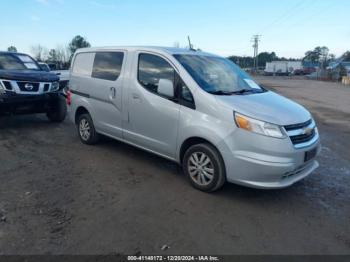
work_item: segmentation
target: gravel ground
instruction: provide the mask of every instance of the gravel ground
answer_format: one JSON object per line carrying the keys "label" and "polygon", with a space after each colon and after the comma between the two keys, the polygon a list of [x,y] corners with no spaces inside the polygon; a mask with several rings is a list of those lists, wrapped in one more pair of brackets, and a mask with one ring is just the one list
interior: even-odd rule
{"label": "gravel ground", "polygon": [[[0,254],[195,254],[350,254],[350,130],[349,126],[350,112],[350,89],[336,84],[312,81],[260,77],[258,81],[276,91],[301,103],[313,113],[317,121],[322,139],[323,150],[319,158],[320,168],[306,179],[287,189],[267,191],[251,189],[229,184],[217,193],[207,194],[194,190],[185,179],[178,165],[127,145],[106,138],[97,146],[87,146],[80,143],[73,125],[67,120],[61,124],[51,124],[41,115],[0,118]],[[162,251],[164,245],[170,247]]]}

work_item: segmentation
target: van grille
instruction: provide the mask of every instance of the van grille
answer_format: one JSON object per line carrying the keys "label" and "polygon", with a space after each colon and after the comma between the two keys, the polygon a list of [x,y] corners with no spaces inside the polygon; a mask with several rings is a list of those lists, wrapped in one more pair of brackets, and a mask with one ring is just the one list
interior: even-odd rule
{"label": "van grille", "polygon": [[314,128],[309,135],[307,134],[300,135],[294,136],[292,136],[290,137],[293,144],[297,144],[304,143],[310,141],[313,137],[314,139],[314,137],[316,133]]}
{"label": "van grille", "polygon": [[293,144],[296,148],[299,148],[313,144],[317,139],[317,131],[315,123],[312,119],[311,119],[303,123],[301,123],[290,125],[284,126],[285,129]]}
{"label": "van grille", "polygon": [[296,124],[284,126],[285,130],[288,131],[292,130],[301,129],[305,127],[306,127],[312,123],[312,120],[311,119],[303,123]]}

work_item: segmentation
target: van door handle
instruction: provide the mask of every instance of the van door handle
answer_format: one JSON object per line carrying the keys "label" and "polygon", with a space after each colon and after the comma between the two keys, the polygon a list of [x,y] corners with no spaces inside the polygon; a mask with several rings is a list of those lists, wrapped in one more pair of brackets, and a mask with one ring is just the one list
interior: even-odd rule
{"label": "van door handle", "polygon": [[110,87],[110,94],[112,99],[115,99],[116,97],[116,89],[114,87]]}
{"label": "van door handle", "polygon": [[133,99],[140,99],[139,95],[135,93],[133,93],[132,96]]}

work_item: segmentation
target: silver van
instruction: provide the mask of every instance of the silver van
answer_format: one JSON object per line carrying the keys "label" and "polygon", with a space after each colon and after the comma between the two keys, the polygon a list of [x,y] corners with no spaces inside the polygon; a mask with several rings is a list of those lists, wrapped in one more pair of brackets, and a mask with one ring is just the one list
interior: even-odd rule
{"label": "silver van", "polygon": [[76,125],[80,140],[86,144],[95,144],[101,134],[127,143],[156,154],[181,164],[184,172],[193,186],[200,190],[209,192],[219,189],[226,181],[255,188],[273,189],[286,187],[306,177],[318,167],[318,163],[315,159],[320,150],[318,131],[314,119],[304,107],[261,86],[231,61],[212,54],[185,49],[154,47],[105,47],[80,49],[76,52],[72,61],[71,72],[67,101],[70,118]]}

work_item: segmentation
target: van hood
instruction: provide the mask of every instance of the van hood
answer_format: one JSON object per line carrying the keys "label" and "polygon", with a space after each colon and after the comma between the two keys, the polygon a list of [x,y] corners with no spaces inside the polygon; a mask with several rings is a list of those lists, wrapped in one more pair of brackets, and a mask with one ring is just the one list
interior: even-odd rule
{"label": "van hood", "polygon": [[243,95],[221,96],[216,96],[218,102],[226,106],[230,107],[235,111],[253,118],[275,124],[280,125],[287,125],[301,123],[308,121],[311,117],[310,113],[302,106],[290,100],[271,91],[268,91],[263,93]]}
{"label": "van hood", "polygon": [[42,82],[50,82],[59,81],[59,77],[56,74],[44,71],[26,70],[0,70],[0,79],[13,80],[21,81]]}

